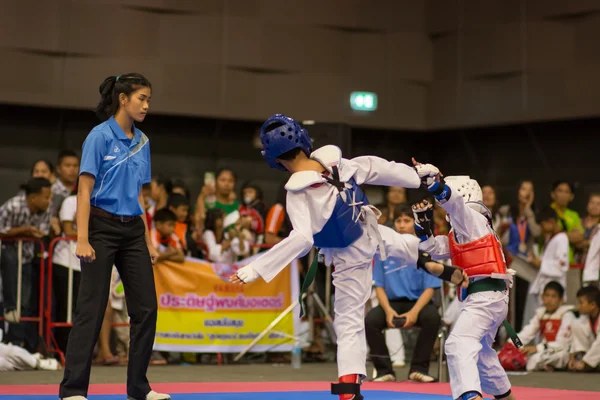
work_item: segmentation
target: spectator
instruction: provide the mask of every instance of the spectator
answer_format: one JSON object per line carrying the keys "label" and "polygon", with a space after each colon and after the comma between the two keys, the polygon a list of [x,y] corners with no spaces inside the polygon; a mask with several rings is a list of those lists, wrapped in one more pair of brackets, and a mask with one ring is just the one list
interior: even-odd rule
{"label": "spectator", "polygon": [[592,284],[599,286],[600,284],[600,235],[594,235],[591,241],[588,253],[587,253],[584,266],[582,279],[583,285],[587,285]]}
{"label": "spectator", "polygon": [[[3,241],[0,260],[4,303],[4,316],[9,325],[9,331],[6,339],[13,344],[23,347],[30,351],[34,351],[36,344],[36,339],[26,334],[26,327],[19,323],[21,316],[27,317],[31,316],[32,280],[32,262],[34,258],[34,242],[22,242],[22,266],[21,309],[17,310],[18,256],[17,242]],[[31,178],[25,186],[25,196],[18,195],[10,199],[0,207],[0,239],[10,238],[27,237],[39,239],[49,234],[49,218],[48,209],[51,199],[51,184],[46,178]]]}
{"label": "spectator", "polygon": [[492,217],[492,227],[501,237],[504,232],[504,230],[507,226],[503,224],[505,224],[505,219],[499,212],[499,205],[497,199],[496,190],[494,186],[490,185],[485,185],[481,188],[482,192],[482,201],[484,205],[488,208],[491,213]]}
{"label": "spectator", "polygon": [[568,366],[569,370],[579,372],[585,372],[593,370],[597,370],[600,363],[600,317],[600,290],[595,286],[582,287],[577,293],[578,303],[578,308],[580,316],[572,325],[573,344],[571,350],[570,360]]}
{"label": "spectator", "polygon": [[[535,196],[533,183],[527,180],[523,180],[518,184],[517,191],[516,202],[501,207],[499,212],[508,217],[508,227],[502,236],[502,243],[506,251],[514,256],[520,256],[526,259],[533,257],[534,251],[534,245],[541,232],[541,229],[535,218],[534,209],[534,202]],[[515,293],[516,303],[514,320],[516,320],[515,329],[521,329],[523,321],[523,313],[525,309],[530,284],[527,280],[515,275]]]}
{"label": "spectator", "polygon": [[[240,205],[236,198],[234,190],[236,179],[235,173],[230,168],[222,168],[217,173],[213,182],[212,177],[209,182],[205,176],[205,183],[197,199],[194,218],[195,225],[197,230],[204,226],[204,221],[206,217],[206,211],[214,208],[218,208],[224,210],[226,216],[238,210]],[[212,174],[206,173],[210,176]]]}
{"label": "spectator", "polygon": [[34,164],[31,170],[31,178],[44,178],[48,180],[52,184],[55,182],[56,178],[55,174],[54,165],[50,162],[46,160],[37,160]]}
{"label": "spectator", "polygon": [[184,253],[188,251],[188,228],[189,204],[188,199],[183,195],[179,193],[173,193],[169,196],[168,203],[168,209],[176,215],[175,230],[175,234],[179,239],[183,247]]}
{"label": "spectator", "polygon": [[244,240],[240,240],[239,236],[240,230],[234,223],[234,228],[226,232],[224,227],[225,221],[225,211],[220,208],[215,208],[207,211],[205,223],[206,229],[203,234],[203,242],[207,245],[209,254],[209,260],[218,263],[232,263],[236,261],[238,257],[242,256],[248,251],[249,243]]}
{"label": "spectator", "polygon": [[[80,274],[81,269],[79,261],[75,255],[76,245],[76,241],[67,241],[61,240],[55,246],[53,254],[52,282],[53,286],[54,302],[54,307],[56,311],[56,320],[60,322],[67,322],[68,310],[68,302],[69,292],[68,287],[69,275],[69,271],[73,270],[72,283],[72,312],[74,312],[74,308],[77,303],[77,297],[79,292]],[[77,238],[76,214],[77,206],[77,193],[75,187],[70,196],[64,199],[59,210],[59,219],[61,226],[62,237],[67,238]],[[57,327],[55,330],[55,336],[59,349],[64,353],[66,350],[70,328],[66,327]]]}
{"label": "spectator", "polygon": [[540,224],[545,243],[542,254],[542,258],[530,257],[529,262],[539,269],[535,279],[530,285],[528,297],[523,317],[523,321],[527,321],[531,319],[535,313],[535,310],[542,305],[542,296],[543,289],[548,282],[553,281],[558,281],[566,290],[567,284],[566,277],[569,266],[568,255],[569,248],[567,234],[561,230],[557,214],[552,208],[548,207],[539,212],[537,220]]}
{"label": "spectator", "polygon": [[32,354],[23,348],[15,345],[9,345],[2,343],[2,330],[0,330],[0,372],[37,370],[43,370],[54,371],[58,370],[59,365],[57,359],[43,359],[39,353]]}
{"label": "spectator", "polygon": [[59,219],[59,211],[62,203],[66,197],[70,196],[74,189],[77,181],[80,161],[76,153],[70,150],[63,150],[59,153],[56,171],[59,177],[52,186],[52,201],[49,210],[51,221],[51,225],[53,229],[55,237],[61,233]]}
{"label": "spectator", "polygon": [[535,239],[541,234],[541,229],[537,222],[533,211],[534,193],[534,187],[532,182],[526,180],[520,182],[517,193],[517,200],[516,204],[502,207],[503,210],[509,217],[510,224],[503,241],[507,250],[514,255],[519,255],[526,258],[533,254],[533,246]]}
{"label": "spectator", "polygon": [[186,199],[189,206],[191,198],[190,196],[190,192],[187,186],[183,180],[179,179],[172,179],[171,182],[171,190],[169,194],[180,194],[184,196]]}
{"label": "spectator", "polygon": [[569,181],[555,181],[552,187],[551,196],[553,202],[551,206],[557,213],[562,231],[566,232],[569,239],[570,246],[569,253],[569,263],[574,264],[574,246],[578,246],[583,240],[583,228],[579,214],[575,211],[567,207],[574,200],[574,186]]}
{"label": "spectator", "polygon": [[275,245],[288,236],[291,230],[291,224],[285,210],[285,205],[286,201],[285,199],[286,193],[285,186],[283,183],[280,187],[275,204],[270,208],[267,214],[265,226],[265,243],[271,245]]}
{"label": "spectator", "polygon": [[168,197],[171,190],[171,184],[169,180],[160,175],[156,175],[152,177],[151,186],[151,199],[153,202],[153,206],[149,210],[150,215],[153,216],[156,211],[166,207],[167,205]]}
{"label": "spectator", "polygon": [[576,261],[579,263],[584,263],[586,258],[587,253],[589,250],[592,238],[597,232],[600,227],[600,193],[593,193],[588,197],[587,210],[587,215],[583,218],[582,223],[584,234],[583,241],[578,244],[577,249],[577,256]]}
{"label": "spectator", "polygon": [[386,187],[386,204],[383,209],[380,209],[381,212],[386,214],[386,221],[382,224],[391,228],[394,228],[394,214],[395,210],[398,205],[403,204],[407,202],[407,193],[405,188],[401,187],[392,186],[390,187]]}
{"label": "spectator", "polygon": [[151,229],[151,238],[153,245],[157,250],[159,255],[157,260],[165,260],[182,263],[184,262],[185,258],[181,241],[175,233],[175,226],[177,219],[176,215],[168,209],[164,208],[157,211],[154,216],[154,228]]}
{"label": "spectator", "polygon": [[[526,326],[517,335],[526,346],[519,349],[528,356],[526,370],[531,371],[539,371],[544,370],[549,371],[566,368],[569,360],[569,353],[571,341],[571,325],[576,318],[572,305],[563,305],[564,289],[561,284],[555,281],[551,281],[545,285],[542,297],[543,306],[537,309],[534,315]],[[537,344],[533,342],[540,339]]]}
{"label": "spectator", "polygon": [[[241,192],[242,204],[240,207],[240,216],[248,218],[248,223],[244,224],[251,234],[251,243],[262,244],[264,243],[264,229],[266,213],[266,206],[263,200],[263,196],[261,188],[251,183],[246,183],[242,188]],[[255,249],[255,254],[260,249]]]}
{"label": "spectator", "polygon": [[[374,284],[379,304],[368,313],[365,319],[365,329],[372,360],[377,371],[377,376],[373,381],[382,382],[396,380],[383,332],[384,328],[394,328],[393,319],[399,317],[405,317],[406,321],[403,328],[407,328],[415,325],[421,327],[415,348],[409,374],[409,380],[421,382],[433,382],[434,378],[429,375],[429,365],[441,321],[438,311],[431,301],[433,297],[435,289],[441,286],[439,279],[417,268],[416,264],[403,268],[398,259],[390,258],[383,262],[376,256],[373,275]],[[408,206],[398,205],[394,214],[394,223],[397,233],[415,235],[412,209]]]}

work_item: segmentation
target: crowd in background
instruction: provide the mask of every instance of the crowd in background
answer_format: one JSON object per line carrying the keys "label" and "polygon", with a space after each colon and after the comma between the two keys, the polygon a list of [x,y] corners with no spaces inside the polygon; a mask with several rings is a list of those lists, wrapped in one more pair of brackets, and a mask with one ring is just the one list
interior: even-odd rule
{"label": "crowd in background", "polygon": [[[159,260],[184,263],[185,257],[195,257],[217,263],[232,263],[267,249],[287,236],[292,229],[285,213],[285,192],[283,184],[274,204],[266,204],[260,185],[238,179],[237,171],[225,168],[206,173],[200,194],[193,199],[184,180],[157,175],[142,188],[146,207],[145,214],[153,243],[159,252]],[[576,194],[572,182],[556,181],[550,193],[535,194],[534,182],[523,180],[515,189],[514,197],[504,205],[498,200],[493,186],[482,185],[483,202],[492,214],[492,224],[502,242],[509,263],[512,258],[519,257],[538,269],[534,282],[518,281],[517,328],[523,329],[545,304],[544,293],[550,281],[561,285],[562,291],[556,289],[562,299],[567,286],[567,271],[571,265],[582,264],[584,286],[597,281],[600,262],[600,235],[596,235],[600,222],[600,193],[590,194],[585,211],[569,208]],[[40,258],[45,256],[33,242],[24,242],[22,253],[22,309],[17,309],[17,272],[18,256],[15,243],[7,239],[18,237],[31,237],[48,242],[57,237],[76,238],[77,183],[79,172],[79,156],[74,151],[64,150],[59,153],[56,169],[51,161],[40,160],[32,166],[30,180],[0,207],[0,232],[2,236],[1,275],[3,315],[9,327],[3,339],[35,353],[39,350],[40,342],[33,324],[20,322],[21,317],[37,315]],[[54,321],[67,321],[73,313],[77,298],[80,269],[73,241],[59,241],[52,255],[53,301]],[[118,273],[114,269],[109,302],[97,348],[96,362],[105,365],[125,364],[128,350],[128,327],[111,327],[114,322],[127,322],[128,316]],[[410,204],[406,189],[398,187],[385,188],[384,202],[377,206],[382,212],[380,223],[398,230],[398,207]],[[436,206],[434,210],[435,235],[446,235],[450,228],[444,210]],[[54,333],[58,347],[65,351],[69,328],[55,328]],[[316,339],[306,351],[318,359],[324,350],[317,333]],[[156,353],[153,357],[153,363],[181,362],[181,357]],[[597,306],[599,299],[586,288],[579,298]],[[579,304],[580,318],[595,312],[583,310]],[[72,306],[69,306],[69,282],[72,282]],[[444,323],[451,325],[451,317],[444,316]],[[404,359],[398,359],[396,365],[404,363]]]}

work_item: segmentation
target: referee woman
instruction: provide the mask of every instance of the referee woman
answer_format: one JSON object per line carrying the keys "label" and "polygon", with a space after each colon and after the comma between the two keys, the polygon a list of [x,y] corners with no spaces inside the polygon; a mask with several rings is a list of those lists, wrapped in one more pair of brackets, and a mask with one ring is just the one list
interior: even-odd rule
{"label": "referee woman", "polygon": [[145,119],[151,101],[151,83],[140,74],[131,73],[125,75],[107,77],[100,86],[101,100],[95,112],[103,122],[92,129],[83,144],[77,200],[77,241],[76,254],[81,262],[81,282],[74,320],[67,347],[64,377],[61,383],[59,397],[64,400],[85,400],[88,390],[93,350],[101,328],[109,294],[112,268],[116,266],[124,284],[130,323],[130,344],[127,377],[127,392],[129,400],[170,400],[170,396],[152,391],[146,376],[155,336],[157,312],[157,301],[152,266],[159,255],[152,245],[143,212],[145,208],[141,190],[142,185],[151,181],[151,172],[149,138],[133,125]]}

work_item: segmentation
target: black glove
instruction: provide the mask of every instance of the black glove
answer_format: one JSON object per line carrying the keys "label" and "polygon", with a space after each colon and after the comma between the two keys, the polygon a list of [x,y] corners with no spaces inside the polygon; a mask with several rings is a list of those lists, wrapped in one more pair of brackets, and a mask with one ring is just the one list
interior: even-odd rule
{"label": "black glove", "polygon": [[425,265],[428,262],[432,261],[431,256],[428,252],[423,251],[419,250],[419,256],[417,262],[417,268],[422,269],[428,272]]}
{"label": "black glove", "polygon": [[429,237],[433,236],[432,223],[433,225],[433,205],[427,202],[424,208],[418,207],[414,204],[412,208],[413,211],[415,230],[416,235],[423,241],[427,240]]}

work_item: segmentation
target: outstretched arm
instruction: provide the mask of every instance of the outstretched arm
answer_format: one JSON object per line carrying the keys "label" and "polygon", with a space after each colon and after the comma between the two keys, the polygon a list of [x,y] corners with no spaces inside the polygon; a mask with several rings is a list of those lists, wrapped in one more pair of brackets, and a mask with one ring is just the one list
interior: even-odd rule
{"label": "outstretched arm", "polygon": [[432,275],[438,277],[443,280],[453,283],[464,288],[468,287],[468,277],[466,273],[463,269],[457,267],[444,265],[434,261],[432,261],[431,256],[426,252],[419,251],[419,258],[417,262],[417,268],[422,269]]}
{"label": "outstretched arm", "polygon": [[[314,244],[312,228],[317,226],[320,230],[326,221],[313,221],[307,201],[305,192],[289,192],[287,199],[286,206],[293,228],[289,236],[284,239],[257,259],[239,270],[229,278],[230,282],[235,283],[249,283],[261,277],[267,282],[269,282],[295,259],[303,256],[308,253]],[[317,214],[313,217],[318,218]]]}

